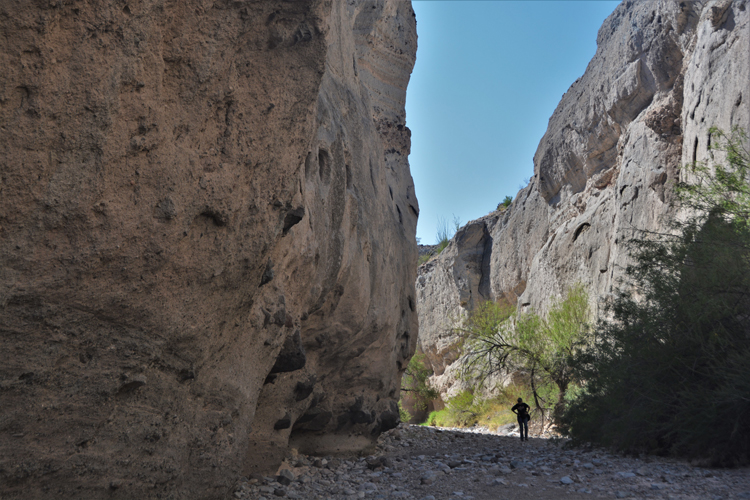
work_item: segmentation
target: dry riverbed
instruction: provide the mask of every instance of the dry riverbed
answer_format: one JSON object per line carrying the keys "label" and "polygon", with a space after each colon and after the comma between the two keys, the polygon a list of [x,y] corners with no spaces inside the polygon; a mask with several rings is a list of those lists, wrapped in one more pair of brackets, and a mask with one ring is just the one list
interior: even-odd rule
{"label": "dry riverbed", "polygon": [[624,457],[602,450],[566,449],[554,440],[533,437],[522,443],[518,437],[496,435],[483,430],[440,429],[403,424],[381,436],[376,454],[368,457],[324,458],[300,455],[288,459],[275,477],[241,479],[232,495],[241,500],[310,499],[337,499],[484,500],[631,498],[635,499],[706,500],[750,499],[750,469],[713,469],[692,466],[686,462],[654,457],[636,458]]}

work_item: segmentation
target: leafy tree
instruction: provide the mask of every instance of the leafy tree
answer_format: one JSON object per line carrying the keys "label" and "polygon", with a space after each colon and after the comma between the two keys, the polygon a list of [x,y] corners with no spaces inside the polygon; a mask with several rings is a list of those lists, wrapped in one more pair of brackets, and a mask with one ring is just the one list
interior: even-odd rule
{"label": "leafy tree", "polygon": [[588,381],[584,392],[570,405],[563,418],[563,429],[579,442],[594,442],[627,450],[709,457],[715,464],[727,464],[750,459],[750,190],[747,185],[750,155],[744,145],[747,137],[736,128],[729,135],[715,129],[711,131],[716,164],[698,163],[689,167],[697,182],[677,186],[678,200],[689,216],[672,222],[673,233],[632,240],[635,263],[627,269],[628,285],[609,306],[610,320],[598,323],[589,346],[577,358],[578,376]]}
{"label": "leafy tree", "polygon": [[425,364],[425,355],[422,353],[416,353],[410,360],[403,376],[401,390],[406,392],[410,392],[414,399],[416,408],[420,410],[426,410],[430,401],[437,399],[439,395],[438,391],[428,385],[428,379],[433,373],[431,369]]}
{"label": "leafy tree", "polygon": [[561,412],[566,393],[575,375],[569,361],[587,337],[589,311],[587,294],[581,284],[570,289],[562,300],[553,303],[545,318],[533,312],[520,313],[510,306],[503,306],[489,301],[482,304],[475,310],[458,330],[464,336],[463,353],[467,374],[484,380],[491,375],[522,371],[528,374],[536,406],[541,411],[546,405],[540,388],[550,383],[557,387],[558,400],[555,405],[556,415]]}
{"label": "leafy tree", "polygon": [[411,420],[412,416],[409,411],[404,408],[402,403],[403,402],[399,400],[398,405],[400,421],[403,422],[408,422]]}

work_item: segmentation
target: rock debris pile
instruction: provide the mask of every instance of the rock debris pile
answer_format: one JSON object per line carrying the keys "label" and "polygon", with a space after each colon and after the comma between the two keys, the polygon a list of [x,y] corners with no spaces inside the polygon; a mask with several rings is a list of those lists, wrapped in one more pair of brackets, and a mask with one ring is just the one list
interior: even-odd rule
{"label": "rock debris pile", "polygon": [[623,457],[598,449],[566,449],[561,442],[538,438],[522,443],[518,438],[493,434],[484,429],[440,429],[403,424],[381,436],[374,455],[363,457],[317,457],[298,455],[288,458],[276,476],[240,480],[233,497],[239,500],[305,499],[338,499],[491,500],[501,499],[618,498],[688,500],[750,499],[750,470],[746,468],[730,470],[695,467],[685,462],[655,457],[635,458]]}

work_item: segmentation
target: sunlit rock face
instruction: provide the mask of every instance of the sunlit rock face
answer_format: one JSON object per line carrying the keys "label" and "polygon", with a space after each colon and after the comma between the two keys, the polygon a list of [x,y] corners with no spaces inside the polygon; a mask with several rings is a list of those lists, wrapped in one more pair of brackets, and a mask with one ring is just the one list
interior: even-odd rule
{"label": "sunlit rock face", "polygon": [[415,18],[409,2],[400,1],[120,2],[63,0],[38,2],[8,1],[0,5],[2,71],[0,75],[0,411],[0,481],[3,498],[223,498],[240,474],[273,470],[290,444],[306,452],[329,453],[361,449],[398,422],[397,398],[402,371],[416,344],[415,233],[418,209],[407,161],[411,134],[405,126],[404,96],[416,53]]}
{"label": "sunlit rock face", "polygon": [[503,301],[542,312],[570,286],[580,281],[588,287],[592,308],[597,311],[622,276],[629,259],[624,242],[633,236],[632,228],[654,231],[665,230],[665,219],[670,216],[671,186],[680,178],[683,165],[707,157],[708,131],[713,125],[726,130],[738,125],[750,131],[750,74],[749,5],[745,0],[700,2],[622,2],[599,30],[598,48],[584,75],[571,86],[554,113],[534,158],[535,172],[529,185],[520,191],[507,211],[496,212],[464,226],[440,257],[419,268],[417,283],[420,330],[419,348],[426,353],[436,372],[433,381],[445,396],[454,393],[463,386],[455,382],[458,337],[449,331],[452,325],[483,300]]}

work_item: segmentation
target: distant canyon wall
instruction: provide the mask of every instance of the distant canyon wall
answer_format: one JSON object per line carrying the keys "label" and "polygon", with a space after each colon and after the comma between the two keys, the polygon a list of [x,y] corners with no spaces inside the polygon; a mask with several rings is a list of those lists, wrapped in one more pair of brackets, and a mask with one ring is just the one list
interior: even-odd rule
{"label": "distant canyon wall", "polygon": [[578,282],[587,286],[593,310],[598,310],[622,277],[629,258],[624,242],[634,236],[633,229],[656,231],[665,229],[665,220],[672,215],[672,186],[683,174],[683,165],[707,158],[709,127],[716,126],[728,131],[735,125],[750,131],[750,5],[746,0],[695,2],[663,1],[642,2],[629,0],[620,4],[599,29],[596,53],[583,76],[572,85],[555,110],[534,157],[534,174],[528,186],[521,190],[507,210],[494,212],[461,228],[444,252],[418,269],[419,346],[435,370],[432,382],[446,398],[466,385],[457,381],[458,338],[450,328],[482,301],[494,300],[542,311],[568,287]]}
{"label": "distant canyon wall", "polygon": [[289,447],[322,454],[362,449],[398,421],[397,399],[402,371],[417,342],[415,234],[418,208],[407,160],[411,142],[404,115],[405,91],[416,56],[416,21],[409,1],[259,1],[61,0],[31,2],[10,0],[1,3],[0,150],[0,493],[3,498],[223,498],[239,475],[273,470]]}

